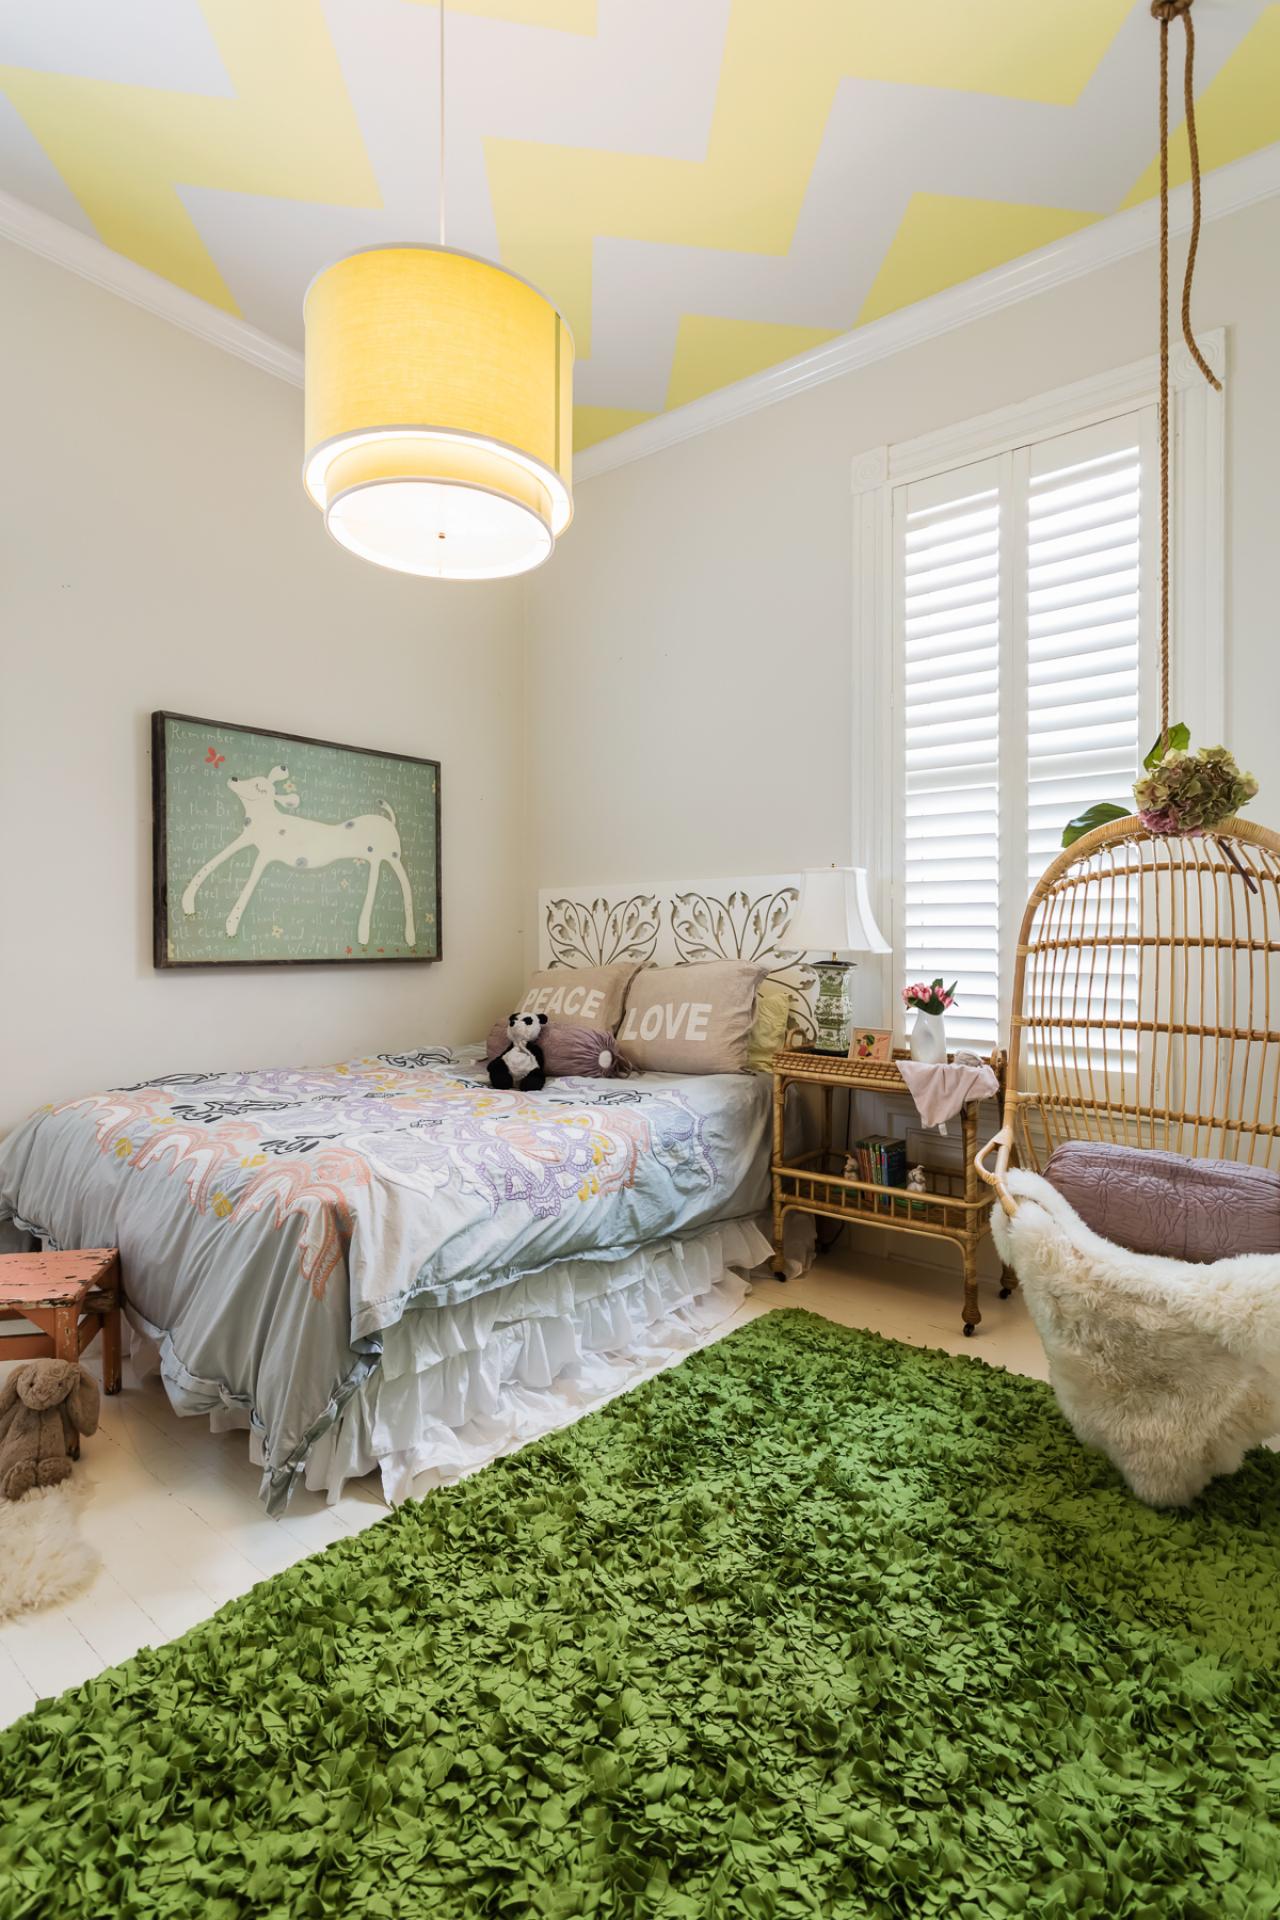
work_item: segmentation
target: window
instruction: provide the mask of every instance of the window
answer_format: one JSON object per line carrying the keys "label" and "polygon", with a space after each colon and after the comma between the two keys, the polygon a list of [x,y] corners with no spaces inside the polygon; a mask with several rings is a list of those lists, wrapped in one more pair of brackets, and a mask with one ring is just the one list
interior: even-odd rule
{"label": "window", "polygon": [[1017,931],[1029,892],[1059,848],[1065,822],[1096,799],[1126,799],[1154,721],[1153,680],[1158,582],[1151,542],[1156,521],[1155,410],[1147,407],[1078,430],[1045,438],[893,488],[894,722],[896,770],[895,923],[896,986],[917,978],[957,980],[957,1005],[947,1023],[954,1044],[989,1050],[1006,1030]]}
{"label": "window", "polygon": [[[982,1049],[1007,1041],[1017,932],[1032,884],[1058,850],[1064,823],[1096,798],[1126,801],[1135,768],[1158,727],[1158,365],[1152,357],[907,442],[867,449],[853,458],[852,858],[869,869],[877,915],[893,947],[884,961],[867,956],[858,971],[859,1019],[905,1028],[899,989],[913,977],[958,979],[959,1001],[947,1024],[954,1044]],[[1172,528],[1172,711],[1203,745],[1225,731],[1225,394],[1208,388],[1188,356],[1175,354],[1171,368]],[[1225,379],[1226,334],[1218,330],[1201,343],[1216,374]],[[1128,896],[1107,902],[1108,913],[1134,910]],[[1079,981],[1074,996],[1097,996],[1093,981]]]}

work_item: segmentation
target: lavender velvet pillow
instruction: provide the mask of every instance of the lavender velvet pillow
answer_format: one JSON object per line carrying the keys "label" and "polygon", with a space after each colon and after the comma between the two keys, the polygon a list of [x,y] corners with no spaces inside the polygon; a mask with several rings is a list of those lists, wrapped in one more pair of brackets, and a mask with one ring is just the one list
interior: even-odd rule
{"label": "lavender velvet pillow", "polygon": [[1211,1262],[1241,1253],[1280,1253],[1280,1174],[1236,1162],[1195,1160],[1175,1153],[1099,1143],[1073,1142],[1055,1148],[1044,1175],[1091,1229],[1107,1240],[1137,1253],[1165,1255],[1191,1262]]}
{"label": "lavender velvet pillow", "polygon": [[[546,1073],[553,1076],[572,1075],[583,1077],[621,1077],[630,1072],[629,1064],[620,1052],[612,1034],[605,1030],[589,1028],[564,1021],[552,1020],[543,1028],[539,1043],[543,1051]],[[495,1023],[488,1036],[486,1062],[504,1053],[510,1044],[507,1034],[507,1022],[505,1018]]]}

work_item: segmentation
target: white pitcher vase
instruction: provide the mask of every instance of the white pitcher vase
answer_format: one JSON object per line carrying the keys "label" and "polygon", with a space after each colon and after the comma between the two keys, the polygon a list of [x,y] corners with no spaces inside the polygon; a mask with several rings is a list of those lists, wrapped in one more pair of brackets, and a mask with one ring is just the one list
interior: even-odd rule
{"label": "white pitcher vase", "polygon": [[910,1038],[910,1054],[912,1059],[918,1062],[929,1064],[945,1063],[947,1059],[947,1047],[945,1027],[945,1014],[917,1010]]}

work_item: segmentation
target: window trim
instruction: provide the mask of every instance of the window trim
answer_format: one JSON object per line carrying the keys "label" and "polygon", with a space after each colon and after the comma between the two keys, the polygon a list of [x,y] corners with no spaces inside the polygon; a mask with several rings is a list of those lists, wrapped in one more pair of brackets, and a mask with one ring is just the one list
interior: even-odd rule
{"label": "window trim", "polygon": [[[896,928],[901,923],[901,889],[893,868],[901,823],[896,768],[894,491],[903,485],[1024,448],[1032,442],[1159,404],[1159,360],[1152,356],[929,434],[862,453],[852,461],[852,847],[854,863],[868,867],[879,924]],[[1224,736],[1226,680],[1225,531],[1225,431],[1227,331],[1218,329],[1199,337],[1204,356],[1224,385],[1220,392],[1210,387],[1181,343],[1171,354],[1172,495],[1171,666],[1177,709],[1196,716],[1196,743],[1213,745]],[[895,990],[895,955],[865,958],[861,974],[859,1017],[877,1025],[889,1018],[900,1040],[905,1017]]]}

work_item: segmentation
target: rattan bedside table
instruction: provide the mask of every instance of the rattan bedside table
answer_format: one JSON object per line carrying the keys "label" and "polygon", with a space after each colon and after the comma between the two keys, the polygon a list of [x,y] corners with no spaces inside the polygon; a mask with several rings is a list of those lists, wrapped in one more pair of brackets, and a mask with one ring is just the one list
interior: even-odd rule
{"label": "rattan bedside table", "polygon": [[[774,1056],[772,1188],[774,1270],[780,1279],[785,1215],[796,1212],[948,1240],[959,1247],[962,1257],[964,1334],[972,1335],[981,1318],[977,1289],[977,1255],[988,1228],[991,1198],[981,1187],[974,1167],[978,1102],[962,1109],[963,1173],[934,1175],[952,1183],[956,1191],[920,1193],[850,1178],[845,1173],[847,1147],[836,1146],[832,1130],[834,1090],[885,1092],[906,1090],[897,1063],[849,1060],[815,1052],[785,1050]],[[823,1140],[819,1148],[787,1158],[784,1148],[787,1090],[795,1084],[823,1089]],[[1004,1056],[998,1052],[989,1057],[1001,1085],[995,1099],[1003,1096]],[[1016,1283],[1010,1271],[1002,1267],[1001,1298],[1007,1297]]]}

